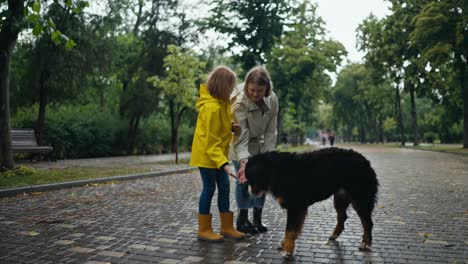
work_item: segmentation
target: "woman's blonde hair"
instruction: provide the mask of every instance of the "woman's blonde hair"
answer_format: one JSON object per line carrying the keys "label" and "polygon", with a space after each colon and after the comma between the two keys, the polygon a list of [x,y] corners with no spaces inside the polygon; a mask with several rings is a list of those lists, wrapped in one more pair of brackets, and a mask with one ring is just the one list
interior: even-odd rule
{"label": "woman's blonde hair", "polygon": [[218,99],[229,101],[230,95],[237,83],[236,74],[229,68],[225,66],[216,66],[210,73],[207,80],[206,85],[210,95]]}
{"label": "woman's blonde hair", "polygon": [[256,66],[249,70],[249,71],[246,75],[244,85],[244,91],[247,95],[248,91],[248,85],[249,83],[253,83],[260,86],[266,86],[265,97],[267,97],[270,95],[273,88],[273,85],[271,81],[271,78],[267,70],[262,66]]}

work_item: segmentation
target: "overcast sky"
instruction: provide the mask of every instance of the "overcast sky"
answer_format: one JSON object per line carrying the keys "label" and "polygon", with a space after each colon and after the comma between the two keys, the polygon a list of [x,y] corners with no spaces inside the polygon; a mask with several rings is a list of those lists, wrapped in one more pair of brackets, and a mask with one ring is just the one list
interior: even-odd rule
{"label": "overcast sky", "polygon": [[[390,13],[388,9],[391,6],[389,2],[382,0],[313,0],[311,1],[318,4],[317,14],[325,21],[328,32],[327,36],[342,43],[348,52],[348,59],[352,62],[360,62],[364,54],[357,51],[356,44],[356,30],[359,24],[372,13],[379,18],[381,18]],[[209,8],[203,4],[207,0],[193,0],[181,0],[187,6],[185,10],[204,10]],[[220,43],[219,39],[215,41],[214,32],[210,32],[202,36],[205,44],[212,41]],[[206,15],[206,12],[193,12],[188,12],[189,17],[198,17]],[[206,46],[201,43],[200,46]],[[193,47],[196,49],[200,47]]]}
{"label": "overcast sky", "polygon": [[379,18],[381,18],[390,13],[388,9],[390,5],[387,1],[381,0],[314,0],[312,1],[318,4],[318,14],[326,23],[331,38],[340,42],[344,45],[348,52],[348,59],[353,62],[360,62],[364,53],[358,52],[355,46],[356,44],[356,29],[361,22],[372,13]]}

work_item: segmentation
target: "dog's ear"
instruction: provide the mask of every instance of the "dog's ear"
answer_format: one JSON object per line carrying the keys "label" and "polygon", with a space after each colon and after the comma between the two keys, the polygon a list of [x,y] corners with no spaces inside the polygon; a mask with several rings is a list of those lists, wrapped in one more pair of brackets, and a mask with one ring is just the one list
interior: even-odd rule
{"label": "dog's ear", "polygon": [[270,153],[259,154],[254,156],[250,158],[246,165],[246,177],[250,185],[261,191],[267,191],[269,188],[269,177],[272,171],[271,164],[272,160],[269,158]]}

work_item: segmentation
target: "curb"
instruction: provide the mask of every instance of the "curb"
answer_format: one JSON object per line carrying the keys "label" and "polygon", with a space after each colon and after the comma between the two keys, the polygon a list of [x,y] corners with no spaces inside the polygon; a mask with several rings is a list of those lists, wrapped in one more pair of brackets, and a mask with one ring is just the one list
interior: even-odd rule
{"label": "curb", "polygon": [[115,176],[99,178],[73,181],[54,183],[48,184],[34,185],[15,188],[7,189],[0,189],[0,198],[10,197],[15,196],[18,194],[36,192],[42,192],[55,190],[67,188],[78,187],[84,186],[88,184],[105,182],[112,181],[120,181],[138,179],[148,177],[154,177],[161,176],[178,173],[183,173],[197,169],[193,167],[185,167],[187,168],[174,169],[170,170],[127,175]]}

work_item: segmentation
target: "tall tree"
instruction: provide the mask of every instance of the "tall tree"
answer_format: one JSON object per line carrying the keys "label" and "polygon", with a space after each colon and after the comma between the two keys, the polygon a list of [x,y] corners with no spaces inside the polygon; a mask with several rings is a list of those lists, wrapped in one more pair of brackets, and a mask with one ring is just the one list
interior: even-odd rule
{"label": "tall tree", "polygon": [[367,68],[372,68],[374,74],[373,78],[378,84],[386,80],[392,82],[394,89],[394,114],[399,132],[401,145],[405,145],[406,139],[402,112],[401,107],[401,92],[403,91],[401,81],[403,79],[402,66],[402,50],[400,44],[394,40],[399,36],[393,32],[398,28],[392,26],[388,19],[378,19],[373,15],[369,15],[359,26],[357,30],[357,38],[358,48],[366,53],[364,57]]}
{"label": "tall tree", "polygon": [[426,5],[419,15],[415,16],[414,23],[415,27],[411,35],[411,40],[414,46],[420,48],[424,59],[432,63],[433,68],[439,68],[446,64],[451,65],[455,71],[458,82],[458,87],[463,103],[463,111],[464,133],[463,147],[468,149],[468,68],[467,64],[468,56],[468,2],[465,0],[445,0],[441,1],[432,1]]}
{"label": "tall tree", "polygon": [[241,50],[239,55],[235,55],[236,61],[241,64],[244,71],[248,71],[253,66],[265,63],[267,55],[273,46],[275,37],[281,36],[292,1],[276,0],[212,0],[211,2],[213,16],[207,20],[207,26],[216,30],[221,33],[227,34],[230,39],[228,43],[230,50],[236,48]]}
{"label": "tall tree", "polygon": [[[9,84],[11,58],[20,32],[27,28],[32,28],[34,35],[39,35],[46,29],[54,40],[60,43],[64,42],[66,48],[73,48],[74,42],[61,33],[59,30],[55,30],[55,25],[52,20],[42,20],[42,14],[43,7],[40,0],[5,0],[0,2],[0,84],[0,168],[4,167],[11,170],[14,166],[13,157],[11,146],[10,121]],[[61,4],[72,7],[75,12],[80,12],[88,5],[88,1],[59,1]]]}
{"label": "tall tree", "polygon": [[278,39],[269,56],[267,66],[271,73],[275,91],[278,95],[280,106],[280,133],[283,128],[281,125],[281,117],[287,111],[291,114],[298,125],[302,123],[311,124],[313,119],[313,114],[317,108],[319,99],[325,99],[331,85],[331,78],[328,73],[336,72],[336,70],[346,55],[346,51],[343,45],[338,42],[326,39],[323,20],[316,13],[316,5],[305,2],[294,9],[289,18],[292,22],[288,31],[284,33],[282,37]]}
{"label": "tall tree", "polygon": [[164,68],[167,70],[165,78],[161,79],[156,76],[152,78],[153,84],[162,90],[162,95],[164,99],[168,104],[171,123],[171,144],[172,150],[176,155],[176,163],[178,163],[178,155],[179,135],[178,131],[183,113],[188,109],[194,107],[194,104],[198,90],[197,89],[196,82],[201,79],[204,70],[205,64],[198,59],[192,51],[184,51],[179,47],[172,45],[168,46],[168,54],[164,60]]}
{"label": "tall tree", "polygon": [[[145,109],[155,111],[157,105],[156,101],[150,102],[141,97],[145,94],[138,91],[146,89],[149,84],[143,79],[150,76],[157,75],[161,76],[164,74],[163,61],[168,45],[176,43],[181,40],[177,38],[178,28],[171,28],[173,23],[169,23],[176,13],[176,9],[178,4],[178,0],[129,0],[121,4],[115,4],[108,6],[111,10],[116,9],[121,15],[125,24],[123,31],[125,32],[120,39],[123,45],[121,49],[130,51],[129,53],[123,52],[117,64],[120,68],[118,77],[122,85],[122,92],[120,110],[122,116],[128,119],[127,150],[129,153],[133,152],[140,121],[140,119],[150,113],[142,113],[140,109]],[[142,106],[143,101],[151,105]],[[143,87],[137,87],[137,85],[143,85]],[[136,89],[133,91],[128,91],[131,89]]]}

